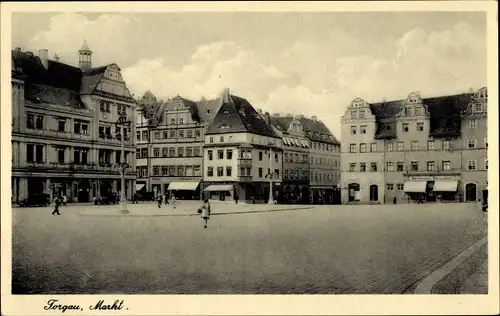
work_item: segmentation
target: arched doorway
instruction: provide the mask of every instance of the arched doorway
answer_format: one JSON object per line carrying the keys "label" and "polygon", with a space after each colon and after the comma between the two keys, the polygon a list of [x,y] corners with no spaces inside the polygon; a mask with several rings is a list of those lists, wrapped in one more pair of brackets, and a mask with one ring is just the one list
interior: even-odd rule
{"label": "arched doorway", "polygon": [[100,195],[100,197],[108,197],[112,192],[112,184],[110,180],[102,180],[99,187]]}
{"label": "arched doorway", "polygon": [[378,201],[378,186],[376,185],[370,185],[370,201]]}
{"label": "arched doorway", "polygon": [[358,201],[359,201],[360,197],[360,188],[359,184],[355,183],[352,183],[348,185],[349,197],[349,202]]}
{"label": "arched doorway", "polygon": [[466,194],[466,201],[476,201],[477,199],[477,191],[476,184],[470,183],[468,184],[467,184],[465,188]]}

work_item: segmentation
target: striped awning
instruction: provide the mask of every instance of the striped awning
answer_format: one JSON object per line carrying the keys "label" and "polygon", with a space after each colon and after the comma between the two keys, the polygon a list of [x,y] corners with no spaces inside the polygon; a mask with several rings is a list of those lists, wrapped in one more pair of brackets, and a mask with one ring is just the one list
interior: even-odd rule
{"label": "striped awning", "polygon": [[223,185],[209,185],[206,189],[205,187],[204,191],[233,191],[233,185],[221,184]]}
{"label": "striped awning", "polygon": [[171,182],[169,185],[168,190],[180,190],[195,191],[197,188],[199,184],[199,181],[187,181],[185,182]]}
{"label": "striped awning", "polygon": [[427,185],[427,181],[406,181],[404,184],[404,192],[407,193],[425,193],[426,191]]}
{"label": "striped awning", "polygon": [[458,187],[458,181],[435,181],[433,189],[433,191],[438,192],[456,192]]}

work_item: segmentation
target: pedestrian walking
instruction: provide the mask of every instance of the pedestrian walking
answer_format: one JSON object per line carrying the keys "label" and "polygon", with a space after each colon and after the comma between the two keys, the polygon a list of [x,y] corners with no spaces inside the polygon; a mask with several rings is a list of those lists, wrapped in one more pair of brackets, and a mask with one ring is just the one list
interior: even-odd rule
{"label": "pedestrian walking", "polygon": [[236,204],[238,204],[238,199],[239,199],[238,195],[235,195],[234,198]]}
{"label": "pedestrian walking", "polygon": [[60,198],[56,196],[54,200],[54,209],[52,213],[52,215],[58,214],[56,215],[61,215],[59,211],[59,207],[61,203],[61,199]]}
{"label": "pedestrian walking", "polygon": [[204,228],[207,228],[208,223],[208,219],[210,218],[211,213],[211,209],[210,204],[208,199],[205,199],[200,209],[201,211],[201,217],[204,222]]}
{"label": "pedestrian walking", "polygon": [[66,195],[63,195],[62,199],[62,203],[65,207],[66,205],[68,200]]}
{"label": "pedestrian walking", "polygon": [[393,202],[394,205],[398,204],[397,203],[397,199],[398,198],[394,197]]}
{"label": "pedestrian walking", "polygon": [[166,205],[168,205],[169,204],[168,199],[168,195],[165,193],[163,197],[164,203]]}
{"label": "pedestrian walking", "polygon": [[176,199],[174,194],[172,194],[171,201],[172,208],[175,210],[176,208]]}
{"label": "pedestrian walking", "polygon": [[133,198],[133,204],[138,204],[138,194],[136,193],[134,193]]}
{"label": "pedestrian walking", "polygon": [[160,194],[157,195],[158,208],[161,208],[162,202],[163,202],[162,195]]}

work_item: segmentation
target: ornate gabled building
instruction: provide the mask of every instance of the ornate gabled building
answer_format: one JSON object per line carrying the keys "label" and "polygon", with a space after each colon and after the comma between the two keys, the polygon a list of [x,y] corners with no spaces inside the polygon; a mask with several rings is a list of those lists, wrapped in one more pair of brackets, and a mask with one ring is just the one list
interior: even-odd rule
{"label": "ornate gabled building", "polygon": [[151,92],[147,91],[139,102],[141,107],[137,114],[137,128],[136,135],[137,147],[136,151],[138,180],[136,190],[140,192],[150,192],[153,197],[159,194],[172,194],[181,199],[200,199],[202,190],[201,183],[203,179],[202,169],[203,163],[202,149],[205,132],[214,115],[215,111],[220,105],[220,99],[204,100],[196,102],[178,96],[166,101],[158,101]]}
{"label": "ornate gabled building", "polygon": [[292,203],[340,203],[340,195],[337,188],[340,180],[340,143],[323,123],[315,117],[307,118],[302,115],[284,115],[274,114],[271,119],[272,123],[280,132],[283,142],[283,200]]}
{"label": "ornate gabled building", "polygon": [[[45,193],[52,196],[64,194],[74,201],[84,202],[89,201],[94,197],[103,196],[120,190],[120,173],[116,165],[120,162],[121,144],[119,131],[115,124],[120,113],[125,112],[131,123],[131,130],[135,132],[135,102],[121,76],[119,67],[115,64],[92,68],[91,58],[92,52],[85,43],[79,51],[79,68],[59,62],[57,55],[54,60],[48,59],[48,50],[42,49],[37,56],[30,52],[23,52],[19,47],[12,51],[12,196],[14,203],[32,194]],[[135,138],[125,140],[126,160],[131,167],[126,171],[126,187],[127,197],[131,198],[135,185],[135,158],[133,154],[135,147]]]}
{"label": "ornate gabled building", "polygon": [[282,178],[282,141],[271,125],[270,116],[265,117],[257,112],[247,100],[229,93],[229,89],[225,89],[222,93],[220,106],[216,109],[214,117],[205,133],[204,150],[204,165],[203,169],[204,185],[204,190],[210,199],[227,200],[238,199],[243,202],[263,203],[269,200],[271,181],[273,188],[273,199],[280,199],[279,194]]}
{"label": "ornate gabled building", "polygon": [[413,92],[406,99],[370,104],[359,98],[352,101],[341,120],[342,128],[342,180],[343,202],[381,203],[427,201],[474,201],[487,198],[487,88],[481,88],[479,92],[428,98],[422,98],[419,92]]}

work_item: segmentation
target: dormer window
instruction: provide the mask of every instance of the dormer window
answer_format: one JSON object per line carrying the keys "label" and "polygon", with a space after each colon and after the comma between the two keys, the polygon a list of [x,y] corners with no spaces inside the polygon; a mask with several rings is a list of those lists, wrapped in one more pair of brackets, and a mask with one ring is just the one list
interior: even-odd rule
{"label": "dormer window", "polygon": [[231,127],[228,125],[221,125],[220,128],[222,129],[226,129]]}

